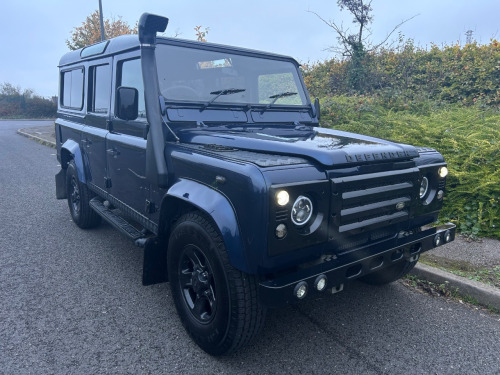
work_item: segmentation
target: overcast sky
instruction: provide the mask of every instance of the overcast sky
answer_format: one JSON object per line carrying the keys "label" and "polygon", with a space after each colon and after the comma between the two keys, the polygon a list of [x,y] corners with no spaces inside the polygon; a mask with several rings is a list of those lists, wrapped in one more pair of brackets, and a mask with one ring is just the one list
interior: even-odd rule
{"label": "overcast sky", "polygon": [[[239,46],[293,56],[300,62],[311,62],[332,58],[333,54],[325,49],[336,44],[335,33],[308,10],[315,11],[323,17],[351,27],[351,17],[338,9],[336,0],[253,0],[249,1],[227,0],[176,0],[144,0],[140,1],[102,0],[104,18],[121,16],[123,20],[133,26],[143,12],[161,14],[171,19],[166,34],[171,36],[180,31],[180,38],[195,39],[193,27],[199,25],[210,28],[207,39],[212,42]],[[98,0],[75,1],[70,0],[15,1],[3,0],[0,10],[0,83],[9,82],[24,89],[33,88],[37,94],[48,97],[57,94],[58,63],[61,56],[68,51],[65,41],[70,37],[73,28],[80,25],[88,15],[98,8]],[[487,44],[492,36],[500,40],[500,0],[372,0],[374,20],[371,39],[375,42],[382,40],[391,29],[402,20],[419,15],[399,28],[406,38],[411,38],[423,48],[433,43],[440,45],[466,41],[465,32],[470,29],[478,42]]]}

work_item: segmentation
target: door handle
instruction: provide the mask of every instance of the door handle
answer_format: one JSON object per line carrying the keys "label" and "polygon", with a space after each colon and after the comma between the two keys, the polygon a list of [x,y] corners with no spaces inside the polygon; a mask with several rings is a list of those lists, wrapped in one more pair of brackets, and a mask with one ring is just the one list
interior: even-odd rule
{"label": "door handle", "polygon": [[120,155],[120,153],[117,149],[113,148],[109,149],[106,150],[107,154],[115,158]]}
{"label": "door handle", "polygon": [[92,142],[90,139],[86,138],[82,140],[81,141],[82,145],[83,145],[88,148],[91,146]]}

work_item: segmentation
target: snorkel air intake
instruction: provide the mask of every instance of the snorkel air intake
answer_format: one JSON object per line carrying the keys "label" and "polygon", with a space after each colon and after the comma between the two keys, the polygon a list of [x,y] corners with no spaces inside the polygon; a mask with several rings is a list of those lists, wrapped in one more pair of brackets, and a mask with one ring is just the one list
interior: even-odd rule
{"label": "snorkel air intake", "polygon": [[141,61],[145,95],[146,115],[150,127],[147,137],[146,164],[146,176],[148,180],[162,188],[168,187],[168,173],[164,155],[165,139],[162,122],[162,118],[159,100],[160,93],[157,76],[157,71],[155,55],[156,37],[156,32],[164,32],[168,23],[168,18],[147,13],[143,13],[140,18],[138,27],[141,50]]}

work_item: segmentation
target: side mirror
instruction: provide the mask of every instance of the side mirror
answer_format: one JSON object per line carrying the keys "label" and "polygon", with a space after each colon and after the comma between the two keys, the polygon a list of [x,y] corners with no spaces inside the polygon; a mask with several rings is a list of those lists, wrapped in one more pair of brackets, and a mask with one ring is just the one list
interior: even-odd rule
{"label": "side mirror", "polygon": [[315,98],[314,104],[316,115],[319,123],[320,117],[320,106],[319,99],[317,98]]}
{"label": "side mirror", "polygon": [[128,87],[118,87],[116,95],[116,116],[123,120],[133,120],[137,119],[138,115],[138,91],[136,88]]}

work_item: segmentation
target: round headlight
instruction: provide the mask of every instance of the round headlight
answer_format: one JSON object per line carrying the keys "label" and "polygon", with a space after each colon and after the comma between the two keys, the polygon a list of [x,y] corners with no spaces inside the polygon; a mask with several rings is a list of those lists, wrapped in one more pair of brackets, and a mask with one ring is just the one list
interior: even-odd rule
{"label": "round headlight", "polygon": [[299,196],[294,203],[292,208],[291,215],[292,222],[296,225],[301,226],[306,224],[310,219],[312,215],[313,211],[313,207],[312,203],[310,199],[304,196]]}
{"label": "round headlight", "polygon": [[280,190],[276,195],[276,200],[277,204],[281,206],[285,206],[289,201],[289,195],[287,191],[283,190]]}
{"label": "round headlight", "polygon": [[428,190],[429,185],[429,181],[428,181],[427,177],[423,177],[422,181],[421,182],[420,190],[419,194],[420,198],[423,198],[426,194]]}
{"label": "round headlight", "polygon": [[438,173],[441,178],[443,178],[447,176],[448,174],[448,168],[446,167],[441,167],[440,169],[439,167]]}

